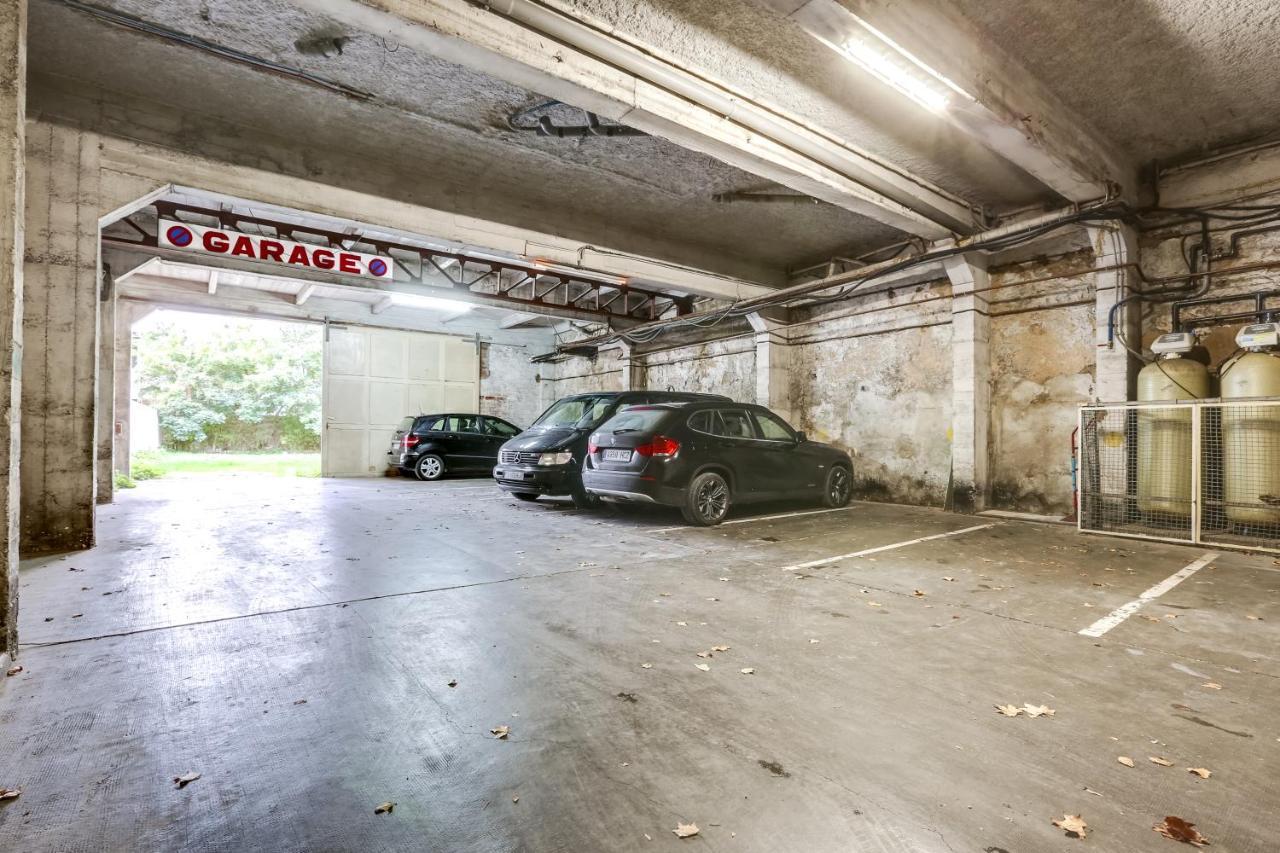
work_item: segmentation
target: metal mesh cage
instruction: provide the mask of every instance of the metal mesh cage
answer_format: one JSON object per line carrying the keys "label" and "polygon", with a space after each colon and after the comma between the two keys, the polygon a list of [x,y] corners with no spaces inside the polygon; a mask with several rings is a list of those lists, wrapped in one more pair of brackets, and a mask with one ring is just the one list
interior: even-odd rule
{"label": "metal mesh cage", "polygon": [[1083,530],[1176,541],[1197,542],[1280,551],[1280,400],[1094,405],[1082,407],[1080,414],[1079,526]]}

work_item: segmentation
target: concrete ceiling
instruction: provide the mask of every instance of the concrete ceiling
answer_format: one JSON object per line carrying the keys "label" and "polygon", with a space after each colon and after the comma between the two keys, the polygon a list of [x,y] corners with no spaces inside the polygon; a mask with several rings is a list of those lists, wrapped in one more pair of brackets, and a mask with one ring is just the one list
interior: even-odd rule
{"label": "concrete ceiling", "polygon": [[[416,203],[675,260],[765,283],[779,283],[787,267],[891,243],[899,232],[833,206],[714,202],[717,193],[770,188],[763,179],[655,137],[556,139],[511,130],[507,116],[546,99],[508,83],[357,33],[333,59],[301,52],[296,45],[339,30],[283,2],[235,0],[114,1],[104,6],[305,71],[374,96],[364,102],[106,23],[54,0],[33,0],[30,15],[31,114],[67,117],[148,141],[165,143],[164,128],[142,111],[178,110],[184,115],[173,138],[197,150],[237,160],[253,155],[267,162],[252,164],[341,183],[336,158],[391,176],[384,183]],[[582,112],[561,108],[556,121],[580,123]],[[116,93],[134,99],[137,109],[119,108]],[[274,138],[274,145],[252,145],[259,135]]]}
{"label": "concrete ceiling", "polygon": [[[99,6],[309,73],[352,90],[344,95],[160,38],[104,23],[65,0],[30,0],[31,115],[85,123],[110,132],[342,185],[363,185],[395,198],[677,261],[763,283],[781,283],[786,271],[838,254],[851,255],[901,239],[903,232],[829,204],[716,203],[713,195],[778,188],[759,177],[657,137],[552,139],[510,129],[508,116],[545,98],[484,73],[334,23],[282,0],[99,0]],[[1280,90],[1271,79],[1280,63],[1280,17],[1266,0],[1208,3],[1172,0],[1027,4],[1021,0],[953,0],[983,44],[1020,62],[1079,122],[1139,162],[1176,159],[1234,142],[1256,140],[1280,130]],[[546,4],[592,21],[656,56],[706,75],[969,202],[998,212],[1060,203],[1061,197],[974,137],[880,84],[762,0],[545,0]],[[335,38],[345,38],[340,55],[323,56],[314,46]],[[579,113],[562,106],[557,122],[577,122]],[[848,7],[873,8],[879,0],[841,0]]]}
{"label": "concrete ceiling", "polygon": [[1174,161],[1232,144],[1275,138],[1280,134],[1280,12],[1274,0],[1094,0],[1062,3],[1029,3],[1024,0],[951,0],[990,37],[1020,59],[1034,75],[1050,84],[1060,98],[1141,162]]}

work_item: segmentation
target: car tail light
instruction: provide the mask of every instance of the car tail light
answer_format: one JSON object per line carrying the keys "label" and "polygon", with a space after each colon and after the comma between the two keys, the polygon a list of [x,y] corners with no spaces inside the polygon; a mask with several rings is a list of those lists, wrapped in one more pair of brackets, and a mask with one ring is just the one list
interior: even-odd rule
{"label": "car tail light", "polygon": [[588,450],[589,454],[595,454],[599,450],[599,446],[593,442],[589,442],[588,446]]}
{"label": "car tail light", "polygon": [[634,451],[641,456],[662,458],[674,456],[680,448],[680,443],[675,439],[659,435],[655,435],[648,443],[637,446]]}
{"label": "car tail light", "polygon": [[411,449],[421,442],[421,437],[413,434],[408,434],[403,439],[403,445],[405,449]]}

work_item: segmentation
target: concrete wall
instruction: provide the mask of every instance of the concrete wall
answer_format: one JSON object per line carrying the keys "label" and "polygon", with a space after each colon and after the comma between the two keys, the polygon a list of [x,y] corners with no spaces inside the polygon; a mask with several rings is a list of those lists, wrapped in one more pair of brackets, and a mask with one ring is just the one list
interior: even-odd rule
{"label": "concrete wall", "polygon": [[792,406],[797,426],[816,440],[830,442],[847,450],[853,455],[856,494],[862,497],[909,503],[941,505],[945,499],[949,473],[952,375],[949,285],[938,281],[895,296],[876,294],[860,305],[846,304],[807,318],[792,333]]}
{"label": "concrete wall", "polygon": [[756,402],[756,357],[753,337],[749,334],[721,340],[647,353],[642,357],[646,388],[724,394],[738,400]]}
{"label": "concrete wall", "polygon": [[547,403],[565,396],[595,391],[623,391],[623,373],[619,349],[601,350],[595,359],[584,357],[571,357],[549,366],[550,386],[552,390]]}
{"label": "concrete wall", "polygon": [[26,249],[23,332],[22,433],[25,438],[21,456],[21,542],[23,554],[86,548],[93,544],[95,480],[95,387],[98,356],[99,298],[99,151],[96,139],[59,126],[31,122],[27,129]]}
{"label": "concrete wall", "polygon": [[480,404],[482,413],[499,416],[521,427],[527,427],[549,405],[552,383],[540,381],[541,365],[530,364],[530,357],[539,353],[527,347],[498,344],[482,344],[481,356]]}

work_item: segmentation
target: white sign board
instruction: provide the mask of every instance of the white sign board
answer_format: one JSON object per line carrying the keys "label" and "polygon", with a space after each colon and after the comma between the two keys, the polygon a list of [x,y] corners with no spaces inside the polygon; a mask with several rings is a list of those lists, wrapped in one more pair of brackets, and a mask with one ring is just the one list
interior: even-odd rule
{"label": "white sign board", "polygon": [[268,262],[296,269],[310,269],[381,280],[393,279],[392,260],[381,256],[224,230],[160,219],[158,226],[158,239],[161,247],[212,255]]}

